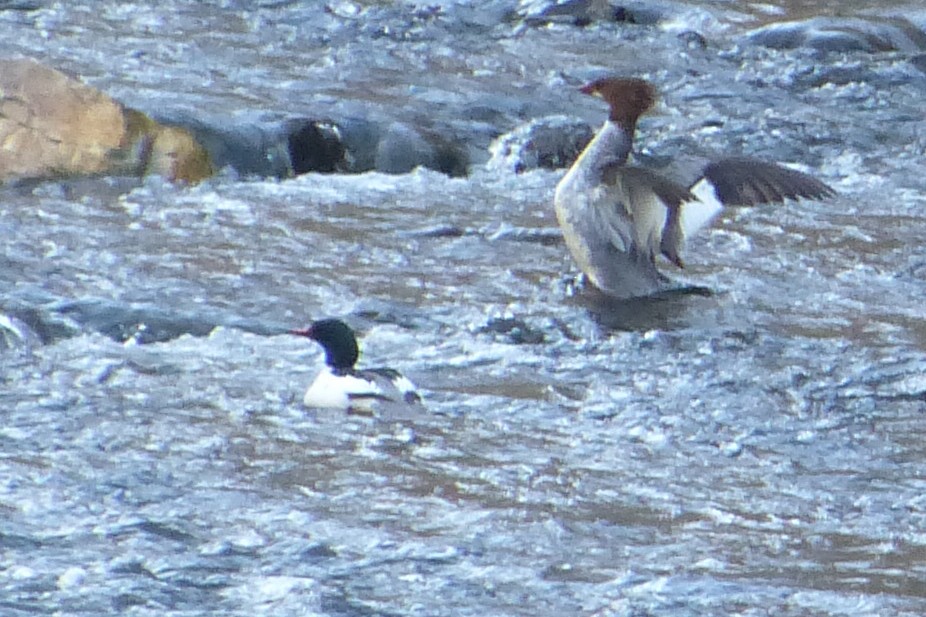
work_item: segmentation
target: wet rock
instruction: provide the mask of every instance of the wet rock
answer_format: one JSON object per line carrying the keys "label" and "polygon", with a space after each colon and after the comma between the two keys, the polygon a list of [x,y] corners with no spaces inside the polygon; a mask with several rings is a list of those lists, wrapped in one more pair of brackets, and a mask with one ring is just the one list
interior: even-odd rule
{"label": "wet rock", "polygon": [[338,126],[333,123],[315,120],[298,120],[290,122],[287,131],[287,146],[293,173],[299,175],[311,172],[329,173],[347,170],[346,150]]}
{"label": "wet rock", "polygon": [[359,173],[376,169],[376,161],[377,149],[384,132],[381,124],[365,118],[353,118],[338,119],[337,125],[345,148],[345,155],[348,172]]}
{"label": "wet rock", "polygon": [[611,21],[651,25],[657,23],[663,16],[651,6],[642,3],[636,4],[615,4],[606,0],[521,0],[515,12],[515,19],[527,26],[540,26],[555,22],[571,23],[582,27],[598,21]]}
{"label": "wet rock", "polygon": [[217,169],[232,168],[237,174],[284,178],[311,172],[332,173],[352,171],[339,125],[330,121],[306,118],[294,118],[278,124],[254,123],[243,122],[229,126],[227,122],[211,122],[185,116],[165,117],[164,121],[186,127],[208,151]]}
{"label": "wet rock", "polygon": [[478,330],[479,333],[490,334],[498,334],[505,335],[509,342],[516,344],[540,344],[546,341],[545,335],[543,331],[530,327],[524,320],[517,318],[492,318],[483,327]]}
{"label": "wet rock", "polygon": [[409,237],[426,238],[460,238],[467,234],[467,230],[459,226],[448,224],[440,224],[414,231],[408,233]]}
{"label": "wet rock", "polygon": [[594,130],[584,121],[564,116],[549,116],[534,120],[497,139],[490,147],[491,158],[486,165],[493,169],[503,169],[519,173],[538,168],[556,169],[570,166],[594,135]]}
{"label": "wet rock", "polygon": [[434,167],[434,152],[430,144],[416,131],[405,125],[398,123],[393,123],[389,128],[377,147],[375,159],[375,166],[377,170],[387,173],[399,174],[408,172],[419,166]]}
{"label": "wet rock", "polygon": [[31,60],[0,60],[0,181],[109,174],[113,175],[159,173],[174,181],[197,182],[213,173],[206,153],[187,132],[176,127],[162,126],[140,112],[126,108],[104,94],[60,72]]}
{"label": "wet rock", "polygon": [[26,12],[38,10],[44,7],[47,3],[25,0],[6,0],[0,3],[0,10],[7,11],[7,10],[24,11]]}
{"label": "wet rock", "polygon": [[385,127],[380,123],[362,118],[328,119],[293,118],[276,125],[246,124],[229,128],[186,117],[176,117],[165,120],[188,128],[205,147],[218,168],[230,167],[239,174],[278,177],[282,178],[309,173],[361,173],[374,170],[396,174],[407,173],[420,166],[430,168],[452,176],[466,176],[470,161],[463,150],[434,132],[426,132],[398,122]]}
{"label": "wet rock", "polygon": [[812,66],[794,76],[795,83],[804,88],[816,88],[827,84],[844,85],[851,83],[867,83],[874,84],[882,81],[876,72],[869,68],[866,64],[857,63],[849,65],[829,65],[821,64]]}
{"label": "wet rock", "polygon": [[37,344],[46,344],[59,340],[76,336],[80,331],[79,325],[66,317],[59,314],[42,306],[34,305],[22,301],[8,300],[2,308],[3,313],[0,317],[0,322],[4,317],[10,322],[3,325],[3,329],[7,331],[3,336],[10,347],[32,346],[33,341]]}
{"label": "wet rock", "polygon": [[108,157],[111,151],[119,148],[125,133],[125,125],[122,107],[101,93],[32,60],[6,60],[0,66],[0,178],[6,180],[10,178],[60,175],[69,171],[80,174],[102,173],[109,166]]}
{"label": "wet rock", "polygon": [[527,228],[503,223],[496,229],[490,233],[484,234],[492,241],[503,240],[539,244],[549,246],[561,244],[563,241],[562,232],[558,227],[554,228]]}
{"label": "wet rock", "polygon": [[594,21],[612,19],[615,10],[607,0],[520,0],[517,12],[518,16],[529,25],[563,20],[570,21],[578,25],[586,25]]}
{"label": "wet rock", "polygon": [[377,171],[394,174],[408,173],[417,167],[425,167],[456,176],[465,175],[466,164],[465,157],[461,151],[431,134],[427,135],[407,125],[396,122],[391,124],[382,136],[376,148],[374,166]]}
{"label": "wet rock", "polygon": [[436,170],[451,176],[466,176],[468,165],[465,154],[459,149],[432,133],[423,133],[407,125],[395,122],[385,131],[376,147],[374,168],[378,171],[394,174],[408,173],[417,167],[423,167]]}
{"label": "wet rock", "polygon": [[154,125],[150,127],[145,139],[151,139],[151,147],[147,154],[142,156],[142,175],[156,174],[175,182],[194,184],[212,175],[213,171],[211,161],[206,151],[188,131],[179,127]]}
{"label": "wet rock", "polygon": [[701,34],[695,31],[688,30],[681,32],[677,35],[677,39],[687,47],[692,50],[696,49],[701,50],[706,49],[708,45],[707,39]]}
{"label": "wet rock", "polygon": [[77,325],[79,330],[98,332],[119,342],[131,342],[141,344],[169,341],[185,335],[199,337],[208,335],[217,327],[233,328],[261,335],[278,335],[286,329],[276,324],[243,318],[221,310],[205,308],[194,312],[180,312],[146,304],[127,304],[102,298],[83,298],[76,300],[62,300],[45,305],[42,310],[58,319],[66,318],[69,323]]}
{"label": "wet rock", "polygon": [[184,116],[167,118],[163,121],[182,126],[190,131],[208,152],[216,169],[230,168],[242,175],[251,175],[282,178],[291,176],[293,172],[290,157],[286,128],[278,125],[244,124],[232,126],[214,124]]}
{"label": "wet rock", "polygon": [[470,161],[469,157],[464,148],[452,142],[440,139],[435,142],[435,150],[434,169],[451,177],[466,177],[469,173]]}
{"label": "wet rock", "polygon": [[919,54],[910,59],[911,64],[916,68],[922,72],[926,73],[926,54]]}
{"label": "wet rock", "polygon": [[777,49],[811,48],[823,52],[849,52],[853,51],[874,52],[899,51],[916,52],[926,48],[926,34],[906,19],[870,19],[839,17],[817,17],[806,20],[775,23],[750,31],[746,35],[749,41],[755,44]]}
{"label": "wet rock", "polygon": [[156,172],[174,181],[196,182],[211,174],[211,165],[204,149],[183,129],[163,126],[141,113],[124,107],[106,95],[64,74],[30,59],[0,60],[0,182],[22,179],[98,175],[139,175]]}

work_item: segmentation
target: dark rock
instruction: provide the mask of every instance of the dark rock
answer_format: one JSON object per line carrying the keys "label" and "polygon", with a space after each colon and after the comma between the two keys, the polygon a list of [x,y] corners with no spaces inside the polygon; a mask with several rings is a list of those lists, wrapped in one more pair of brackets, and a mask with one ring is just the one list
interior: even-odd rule
{"label": "dark rock", "polygon": [[795,83],[806,88],[816,88],[827,84],[844,85],[851,83],[873,83],[878,81],[876,73],[866,66],[861,64],[845,65],[821,65],[814,66],[806,72],[795,76]]}
{"label": "dark rock", "polygon": [[468,159],[463,151],[433,132],[423,133],[416,129],[405,124],[394,122],[389,127],[377,145],[375,156],[375,169],[382,172],[396,174],[407,173],[418,167],[430,168],[452,176],[466,176],[468,169]]}
{"label": "dark rock", "polygon": [[0,352],[9,349],[28,347],[34,346],[41,342],[39,335],[35,332],[23,321],[14,316],[11,316],[0,313]]}
{"label": "dark rock", "polygon": [[567,167],[575,160],[594,135],[593,129],[584,121],[564,116],[547,116],[518,127],[513,131],[498,138],[490,147],[491,158],[487,166],[497,169],[503,169],[520,173],[536,168],[555,169]]}
{"label": "dark rock", "polygon": [[312,172],[330,173],[347,170],[346,151],[338,126],[328,122],[313,120],[294,120],[287,124],[287,143],[292,171],[296,175]]}
{"label": "dark rock", "polygon": [[615,7],[613,15],[613,21],[645,26],[652,26],[657,25],[666,19],[666,8],[658,6],[651,2],[640,2],[637,3],[621,5]]}
{"label": "dark rock", "polygon": [[442,141],[438,141],[435,146],[435,150],[434,169],[451,177],[464,177],[468,175],[470,163],[469,158],[464,150],[455,144]]}
{"label": "dark rock", "polygon": [[870,53],[892,51],[920,51],[926,47],[926,34],[905,19],[878,19],[818,17],[807,20],[775,23],[753,30],[746,35],[751,43],[777,49],[790,49],[804,47],[824,52],[842,52],[861,51]]}
{"label": "dark rock", "polygon": [[376,156],[377,148],[383,134],[383,128],[379,123],[363,118],[350,117],[352,118],[339,119],[337,123],[345,149],[345,157],[348,171],[352,173],[360,173],[376,169]]}
{"label": "dark rock", "polygon": [[339,120],[294,118],[277,125],[257,124],[227,127],[184,116],[163,119],[188,129],[206,149],[217,168],[229,167],[239,174],[278,177],[282,178],[311,172],[324,173],[361,173],[373,170],[396,174],[409,172],[420,165],[453,176],[464,176],[468,173],[469,157],[461,148],[437,132],[427,132],[396,122],[385,129],[379,122],[355,117]]}
{"label": "dark rock", "polygon": [[512,18],[526,26],[542,26],[554,22],[569,23],[582,27],[597,22],[616,22],[640,25],[656,25],[665,19],[663,7],[654,7],[651,2],[634,2],[618,4],[605,0],[521,0]]}
{"label": "dark rock", "polygon": [[609,20],[614,18],[615,10],[607,0],[521,0],[516,12],[519,19],[528,25],[540,25],[555,21],[565,21],[574,23],[580,26],[584,26],[598,20]]}
{"label": "dark rock", "polygon": [[448,224],[441,224],[434,226],[409,232],[408,236],[423,238],[457,238],[462,237],[467,234],[467,230],[459,226]]}
{"label": "dark rock", "polygon": [[707,41],[705,37],[699,33],[691,30],[686,30],[677,35],[678,40],[685,44],[689,49],[707,49]]}
{"label": "dark rock", "polygon": [[0,4],[0,10],[4,11],[9,10],[28,12],[39,10],[46,7],[44,6],[50,3],[46,2],[42,2],[23,0],[3,0]]}
{"label": "dark rock", "polygon": [[926,54],[918,54],[910,59],[911,64],[916,68],[922,72],[926,73]]}
{"label": "dark rock", "polygon": [[514,344],[540,344],[545,342],[545,335],[543,331],[531,327],[524,321],[518,318],[492,318],[483,327],[479,329],[478,333],[499,334],[506,335],[509,341]]}
{"label": "dark rock", "polygon": [[233,126],[211,124],[199,119],[192,119],[186,116],[176,117],[167,116],[163,121],[183,126],[192,132],[198,141],[207,149],[216,169],[231,168],[241,175],[254,175],[268,177],[287,177],[292,175],[292,166],[290,162],[290,155],[286,147],[286,132],[284,128],[274,126],[241,124]]}
{"label": "dark rock", "polygon": [[435,152],[432,146],[415,130],[401,123],[395,122],[388,129],[376,148],[375,168],[381,172],[396,174],[407,173],[419,166],[431,168],[435,167]]}

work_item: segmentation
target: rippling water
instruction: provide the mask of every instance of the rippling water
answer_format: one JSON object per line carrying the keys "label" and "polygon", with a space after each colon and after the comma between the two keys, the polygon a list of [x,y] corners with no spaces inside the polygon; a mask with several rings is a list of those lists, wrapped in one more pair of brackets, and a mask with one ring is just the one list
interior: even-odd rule
{"label": "rippling water", "polygon": [[[500,20],[508,3],[446,5],[442,17],[412,12],[403,4],[299,3],[190,3],[177,0],[157,7],[134,3],[52,4],[37,11],[0,11],[0,51],[29,54],[85,76],[92,84],[145,111],[247,122],[311,113],[363,113],[448,127],[478,144],[533,117],[566,112],[599,124],[602,106],[573,93],[573,85],[604,70],[646,74],[666,93],[657,113],[642,122],[643,157],[656,161],[715,150],[760,154],[812,169],[841,192],[837,201],[731,211],[689,247],[679,279],[710,287],[714,294],[614,305],[571,287],[574,268],[558,238],[550,197],[561,172],[508,173],[475,160],[469,177],[452,179],[432,171],[269,180],[224,174],[195,188],[109,178],[0,187],[0,282],[0,614],[495,615],[922,615],[926,609],[926,545],[923,279],[922,76],[905,52],[774,50],[748,43],[753,13],[722,3],[686,4],[663,26],[561,24],[524,30]],[[346,316],[362,330],[365,362],[397,367],[423,386],[428,414],[371,420],[303,409],[298,401],[322,361],[320,350],[277,332],[325,315]],[[704,50],[676,35],[688,28],[708,37]],[[872,15],[882,5],[855,3],[858,15]]]}

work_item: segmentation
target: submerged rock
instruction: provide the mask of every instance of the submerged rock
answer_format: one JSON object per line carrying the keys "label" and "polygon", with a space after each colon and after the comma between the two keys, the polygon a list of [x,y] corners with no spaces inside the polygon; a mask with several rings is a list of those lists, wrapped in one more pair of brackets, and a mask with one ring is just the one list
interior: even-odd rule
{"label": "submerged rock", "polygon": [[436,170],[451,176],[463,176],[467,175],[468,161],[463,151],[434,133],[421,131],[405,124],[393,122],[383,134],[376,148],[374,164],[377,171],[395,174],[407,173],[418,167],[423,167]]}
{"label": "submerged rock", "polygon": [[773,23],[751,31],[746,36],[752,43],[776,49],[790,49],[804,47],[823,52],[849,52],[853,51],[872,52],[901,51],[914,52],[926,49],[926,34],[906,19],[868,19],[849,17],[816,17],[808,20]]}
{"label": "submerged rock", "polygon": [[407,173],[418,167],[433,169],[452,176],[464,176],[468,174],[469,160],[464,150],[434,131],[425,131],[397,121],[387,125],[366,118],[348,117],[338,119],[298,117],[274,124],[263,123],[232,125],[211,123],[185,116],[167,118],[168,122],[182,126],[190,130],[209,152],[211,159],[219,169],[229,167],[239,174],[284,178],[310,173],[361,173],[373,170],[393,174]]}
{"label": "submerged rock", "polygon": [[525,321],[519,318],[511,317],[500,317],[498,318],[492,318],[487,321],[486,325],[477,330],[479,333],[496,335],[503,335],[509,343],[519,345],[532,345],[546,343],[546,336],[542,330],[532,327]]}
{"label": "submerged rock", "polygon": [[578,119],[558,115],[536,119],[498,138],[490,147],[491,160],[486,165],[494,169],[503,169],[519,173],[539,168],[556,169],[570,166],[593,137],[594,131],[587,123]]}
{"label": "submerged rock", "polygon": [[585,26],[598,21],[618,21],[632,23],[649,23],[650,12],[640,11],[644,18],[641,22],[635,18],[636,8],[622,5],[616,5],[606,0],[521,0],[515,12],[518,19],[528,26],[544,25],[553,22],[570,22],[578,26]]}

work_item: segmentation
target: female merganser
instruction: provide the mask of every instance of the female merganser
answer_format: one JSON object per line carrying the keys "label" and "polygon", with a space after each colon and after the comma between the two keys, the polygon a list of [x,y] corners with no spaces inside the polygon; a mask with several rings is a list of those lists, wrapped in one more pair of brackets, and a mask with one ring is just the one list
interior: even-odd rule
{"label": "female merganser", "polygon": [[290,334],[307,337],[319,343],[325,350],[326,366],[318,375],[306,392],[303,401],[307,407],[341,409],[351,412],[372,413],[379,404],[421,405],[421,399],[412,382],[393,369],[379,368],[360,370],[353,368],[359,357],[359,347],[354,333],[346,323],[337,319],[326,319],[313,322],[307,329],[289,330]]}
{"label": "female merganser", "polygon": [[609,118],[557,186],[554,201],[556,215],[568,249],[582,271],[595,286],[608,295],[618,298],[646,296],[673,289],[670,279],[657,270],[656,259],[659,253],[678,266],[683,267],[680,252],[686,238],[710,222],[725,205],[753,205],[802,198],[818,199],[835,195],[834,189],[809,175],[774,164],[747,158],[726,158],[707,165],[698,180],[686,187],[647,169],[627,165],[638,118],[654,105],[656,97],[655,87],[642,79],[609,77],[594,81],[582,87],[581,92],[601,98],[611,106]]}

